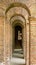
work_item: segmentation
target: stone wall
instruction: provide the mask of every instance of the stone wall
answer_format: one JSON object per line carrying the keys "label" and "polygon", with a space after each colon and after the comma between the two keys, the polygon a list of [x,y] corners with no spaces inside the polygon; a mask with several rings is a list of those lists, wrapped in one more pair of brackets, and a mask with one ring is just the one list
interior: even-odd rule
{"label": "stone wall", "polygon": [[4,52],[3,54],[4,50],[4,17],[0,17],[0,61],[1,63],[4,59]]}
{"label": "stone wall", "polygon": [[[27,0],[29,1],[25,1],[24,3],[27,5],[29,10],[30,10],[31,16],[28,21],[27,17],[28,18],[26,14],[28,13],[25,14],[26,20],[26,35],[23,35],[27,37],[25,37],[26,45],[25,43],[26,55],[26,65],[36,65],[36,4],[35,3],[36,1],[34,0],[30,1],[32,0]],[[12,12],[12,8],[9,13],[8,11],[7,18],[5,18],[6,14],[5,16],[1,16],[3,15],[1,10],[0,11],[1,12],[0,15],[1,13],[0,18],[0,62],[4,62],[2,61],[8,62],[5,60],[9,57],[10,59],[12,55],[12,41],[13,41],[12,37],[12,33],[13,31],[12,26],[9,20],[6,20],[10,18]],[[7,8],[7,6],[8,8],[11,2],[11,0],[9,0],[9,3],[8,0],[5,1],[6,0],[1,1],[3,2],[0,2],[0,7],[1,5],[0,9],[1,8],[3,7],[4,11],[4,14]],[[14,9],[16,12],[17,10],[18,9],[18,11],[19,11],[19,9],[18,7],[17,9]],[[22,10],[21,12],[23,15],[25,11],[22,13]],[[22,2],[24,1],[20,0],[21,2]],[[29,27],[30,25],[30,29],[29,31]],[[12,1],[17,1],[15,0],[14,0]],[[30,19],[30,24],[29,22]],[[16,0],[18,1],[20,1],[18,0]],[[19,12],[17,12],[18,14]],[[6,63],[5,65],[7,65]],[[28,5],[28,3],[29,3],[29,4]],[[22,8],[20,8],[20,9],[21,9]]]}
{"label": "stone wall", "polygon": [[33,19],[30,23],[30,61],[31,65],[36,65],[36,20],[34,21]]}

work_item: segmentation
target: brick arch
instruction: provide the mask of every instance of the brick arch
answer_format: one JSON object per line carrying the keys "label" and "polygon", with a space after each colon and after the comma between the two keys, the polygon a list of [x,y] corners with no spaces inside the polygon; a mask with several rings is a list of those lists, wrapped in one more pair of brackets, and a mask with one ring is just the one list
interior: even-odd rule
{"label": "brick arch", "polygon": [[15,14],[11,16],[10,21],[13,17],[17,16],[20,16],[21,17],[26,21],[25,17],[21,14]]}
{"label": "brick arch", "polygon": [[[10,23],[12,19],[18,16],[22,18],[21,20],[18,18],[16,18],[16,19],[12,21],[12,25],[16,23],[16,22],[13,21],[17,20],[22,22],[18,22],[18,24],[22,24],[21,25],[24,29],[24,24],[26,27],[26,21],[25,17],[21,14],[15,14],[11,16],[10,21]],[[23,18],[23,22],[22,20]],[[25,22],[24,23],[24,21],[25,21]]]}
{"label": "brick arch", "polygon": [[16,3],[9,4],[11,5],[6,9],[5,14],[12,8],[17,7],[22,7],[23,8],[28,12],[29,16],[31,16],[30,11],[26,5],[25,4],[16,2]]}
{"label": "brick arch", "polygon": [[13,21],[12,26],[13,27],[17,25],[21,26],[23,30],[24,26],[24,25],[22,21],[18,19],[17,19]]}

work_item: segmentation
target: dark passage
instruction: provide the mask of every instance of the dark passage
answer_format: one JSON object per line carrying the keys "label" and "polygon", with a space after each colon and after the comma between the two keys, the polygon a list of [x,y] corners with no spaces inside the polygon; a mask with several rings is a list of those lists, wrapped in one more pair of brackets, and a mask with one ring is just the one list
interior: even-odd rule
{"label": "dark passage", "polygon": [[18,49],[22,48],[22,29],[19,25],[15,27],[15,48],[19,48]]}
{"label": "dark passage", "polygon": [[18,25],[16,26],[15,27],[15,36],[14,47],[13,57],[22,58],[24,58],[23,54],[23,50],[22,41],[23,37],[22,36],[22,27]]}

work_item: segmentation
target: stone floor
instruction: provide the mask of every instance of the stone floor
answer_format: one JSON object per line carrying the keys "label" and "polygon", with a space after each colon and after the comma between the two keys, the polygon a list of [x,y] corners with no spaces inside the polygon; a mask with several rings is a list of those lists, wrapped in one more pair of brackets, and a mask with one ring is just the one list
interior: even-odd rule
{"label": "stone floor", "polygon": [[[25,59],[17,58],[12,57],[10,61],[10,59],[7,60],[6,64],[11,65],[25,65]],[[1,63],[0,64],[1,65],[5,65],[5,63],[3,62]]]}

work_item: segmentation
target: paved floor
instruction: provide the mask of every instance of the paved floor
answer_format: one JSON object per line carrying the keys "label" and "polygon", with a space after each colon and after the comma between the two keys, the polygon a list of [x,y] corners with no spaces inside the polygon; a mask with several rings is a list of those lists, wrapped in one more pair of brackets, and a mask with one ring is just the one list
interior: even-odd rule
{"label": "paved floor", "polygon": [[14,65],[24,65],[25,63],[25,59],[16,58],[12,58],[11,60],[11,64]]}
{"label": "paved floor", "polygon": [[[12,57],[10,61],[9,57],[7,60],[8,65],[25,65],[25,59],[18,58]],[[4,62],[0,63],[0,65],[6,65],[3,63]],[[11,62],[10,64],[8,63]]]}

